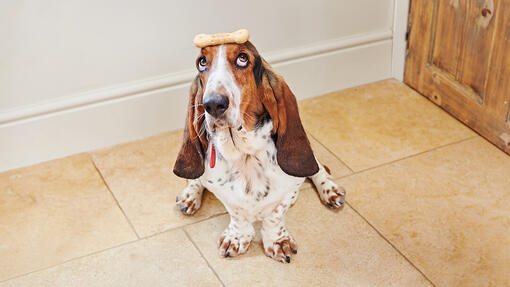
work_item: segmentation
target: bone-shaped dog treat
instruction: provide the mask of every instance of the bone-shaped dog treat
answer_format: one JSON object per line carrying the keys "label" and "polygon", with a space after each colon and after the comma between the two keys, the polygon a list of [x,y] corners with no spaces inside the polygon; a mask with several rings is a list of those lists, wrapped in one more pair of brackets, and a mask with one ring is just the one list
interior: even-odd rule
{"label": "bone-shaped dog treat", "polygon": [[201,48],[208,46],[215,45],[230,43],[236,43],[241,44],[246,42],[249,38],[249,31],[245,29],[241,29],[231,33],[206,34],[200,34],[196,35],[193,41],[196,47]]}

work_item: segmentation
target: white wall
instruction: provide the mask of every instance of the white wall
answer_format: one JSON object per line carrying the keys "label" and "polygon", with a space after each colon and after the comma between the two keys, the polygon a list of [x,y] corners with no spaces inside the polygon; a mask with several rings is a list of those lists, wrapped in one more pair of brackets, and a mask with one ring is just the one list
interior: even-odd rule
{"label": "white wall", "polygon": [[198,52],[191,41],[195,34],[231,31],[245,27],[251,32],[251,40],[259,50],[285,77],[298,98],[305,98],[391,76],[393,0],[281,1],[270,0],[248,1],[223,0],[219,1],[114,0],[54,0],[38,1],[2,0],[0,7],[0,171],[127,141],[182,127],[188,83],[194,73],[194,60]]}

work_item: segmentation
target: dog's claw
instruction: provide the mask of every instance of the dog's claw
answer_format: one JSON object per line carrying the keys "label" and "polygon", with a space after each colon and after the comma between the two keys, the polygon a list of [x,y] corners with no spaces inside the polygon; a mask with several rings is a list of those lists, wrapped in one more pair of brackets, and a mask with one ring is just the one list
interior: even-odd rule
{"label": "dog's claw", "polygon": [[290,263],[292,254],[297,254],[297,247],[293,238],[289,234],[284,237],[274,242],[265,243],[264,248],[266,255],[282,263]]}
{"label": "dog's claw", "polygon": [[246,252],[254,235],[250,234],[239,233],[239,230],[235,229],[227,228],[223,233],[219,239],[218,243],[220,256],[225,257],[235,257],[242,254]]}
{"label": "dog's claw", "polygon": [[321,185],[319,190],[318,190],[321,200],[325,205],[331,209],[337,209],[342,207],[345,202],[345,197],[346,193],[344,189],[338,186],[329,179],[324,185]]}
{"label": "dog's claw", "polygon": [[179,206],[180,210],[185,213],[186,211],[187,213],[188,207]]}
{"label": "dog's claw", "polygon": [[182,191],[180,195],[176,196],[176,204],[178,209],[185,215],[193,215],[198,211],[201,206],[202,197],[203,193],[201,190],[196,190],[196,186],[188,187]]}

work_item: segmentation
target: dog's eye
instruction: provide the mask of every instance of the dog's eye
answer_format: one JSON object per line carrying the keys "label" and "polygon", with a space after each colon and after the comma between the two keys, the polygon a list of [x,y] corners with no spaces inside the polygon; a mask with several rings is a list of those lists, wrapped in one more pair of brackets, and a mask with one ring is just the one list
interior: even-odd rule
{"label": "dog's eye", "polygon": [[248,57],[245,53],[242,53],[237,57],[236,61],[236,65],[239,67],[246,67],[248,64]]}
{"label": "dog's eye", "polygon": [[199,58],[197,62],[198,62],[198,70],[201,72],[205,71],[207,67],[207,61],[205,57],[203,56]]}

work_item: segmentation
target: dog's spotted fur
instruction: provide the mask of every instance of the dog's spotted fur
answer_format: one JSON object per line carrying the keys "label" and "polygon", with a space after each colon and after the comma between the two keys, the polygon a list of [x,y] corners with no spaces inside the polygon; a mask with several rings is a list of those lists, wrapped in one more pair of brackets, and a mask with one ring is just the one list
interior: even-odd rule
{"label": "dog's spotted fur", "polygon": [[[246,252],[255,234],[252,222],[262,221],[261,232],[265,253],[270,257],[281,262],[290,262],[291,256],[297,252],[295,240],[285,226],[285,213],[296,201],[301,185],[307,176],[312,179],[322,202],[332,208],[338,208],[343,204],[345,192],[332,181],[327,171],[314,157],[300,121],[294,96],[282,78],[261,58],[251,43],[229,44],[202,48],[200,56],[207,60],[207,67],[200,73],[192,84],[183,144],[173,171],[179,176],[191,179],[187,186],[177,198],[177,204],[183,213],[189,215],[193,214],[200,208],[204,187],[212,192],[224,205],[231,217],[230,223],[219,239],[219,252],[222,257],[236,256]],[[221,117],[215,118],[204,111],[201,101],[211,93],[221,94],[229,98],[229,107]],[[235,65],[237,56],[244,52],[249,60],[249,65],[243,69]],[[212,169],[209,164],[213,145],[216,152],[216,163]]]}

